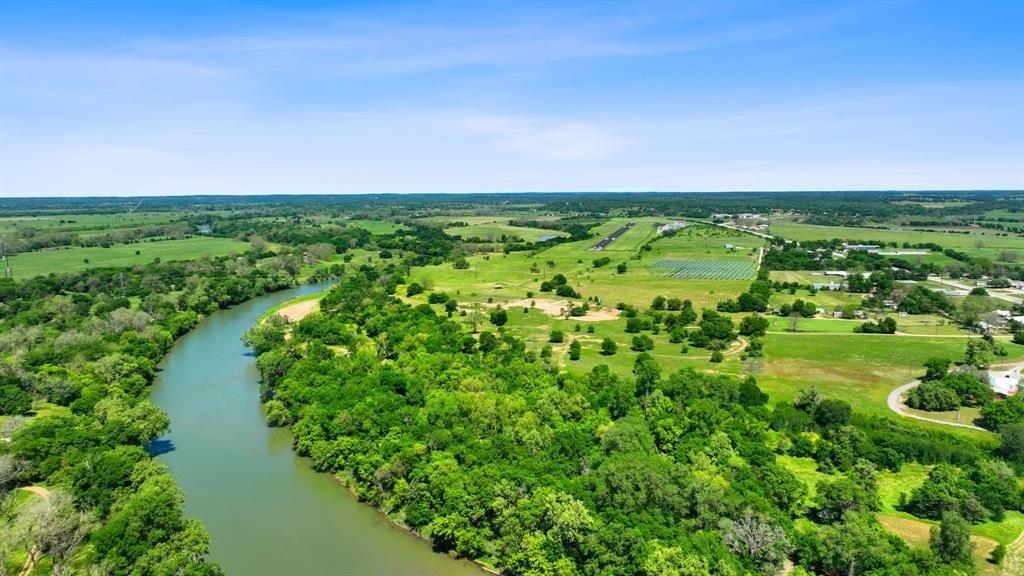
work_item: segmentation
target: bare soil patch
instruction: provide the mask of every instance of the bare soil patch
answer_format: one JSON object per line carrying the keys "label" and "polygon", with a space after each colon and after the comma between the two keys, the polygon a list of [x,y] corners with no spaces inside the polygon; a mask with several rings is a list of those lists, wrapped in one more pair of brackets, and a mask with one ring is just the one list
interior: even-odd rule
{"label": "bare soil patch", "polygon": [[[518,299],[505,302],[506,308],[534,308],[554,317],[562,317],[572,307],[573,303],[567,300],[539,299]],[[599,310],[590,309],[585,316],[575,316],[570,319],[586,322],[608,321],[618,319],[620,312],[616,308],[603,308]]]}
{"label": "bare soil patch", "polygon": [[283,316],[290,322],[296,322],[304,318],[318,309],[319,304],[319,300],[306,300],[284,307],[277,311],[277,314]]}

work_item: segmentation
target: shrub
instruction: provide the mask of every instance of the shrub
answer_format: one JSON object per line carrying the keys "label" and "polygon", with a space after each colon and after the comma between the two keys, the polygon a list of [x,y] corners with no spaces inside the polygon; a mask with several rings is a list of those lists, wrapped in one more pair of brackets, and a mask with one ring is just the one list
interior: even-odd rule
{"label": "shrub", "polygon": [[505,325],[508,321],[508,317],[507,312],[503,309],[497,309],[490,312],[489,317],[490,322],[496,326],[500,327]]}
{"label": "shrub", "polygon": [[610,356],[616,354],[617,350],[617,345],[613,339],[607,337],[602,341],[601,348],[601,354],[606,356]]}
{"label": "shrub", "polygon": [[643,335],[639,335],[632,338],[631,347],[632,351],[643,352],[649,350],[653,350],[654,346],[654,342],[649,336]]}

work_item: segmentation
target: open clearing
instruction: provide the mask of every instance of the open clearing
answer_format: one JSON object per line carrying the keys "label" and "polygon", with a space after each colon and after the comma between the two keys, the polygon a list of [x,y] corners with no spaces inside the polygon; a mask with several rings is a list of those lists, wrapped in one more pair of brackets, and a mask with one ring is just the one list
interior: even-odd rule
{"label": "open clearing", "polygon": [[522,227],[498,223],[486,223],[444,228],[446,234],[466,239],[475,238],[493,242],[500,241],[504,239],[517,238],[527,242],[535,242],[545,240],[550,238],[567,236],[568,234],[561,231]]}
{"label": "open clearing", "polygon": [[49,249],[22,253],[10,257],[10,264],[14,277],[18,279],[53,273],[64,273],[99,267],[128,266],[152,262],[156,257],[165,260],[187,260],[205,257],[220,256],[233,253],[241,253],[248,249],[248,243],[227,238],[194,237],[180,240],[167,240],[114,245],[110,247],[78,247],[59,249]]}

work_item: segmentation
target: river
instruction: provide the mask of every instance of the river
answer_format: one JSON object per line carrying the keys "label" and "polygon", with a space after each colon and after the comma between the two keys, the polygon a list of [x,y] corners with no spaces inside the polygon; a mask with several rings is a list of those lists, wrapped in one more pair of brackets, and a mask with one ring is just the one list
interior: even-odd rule
{"label": "river", "polygon": [[171,431],[161,441],[169,450],[158,457],[167,464],[186,495],[186,515],[202,520],[211,535],[211,557],[229,575],[380,575],[384,576],[479,575],[483,572],[475,565],[433,552],[428,543],[399,529],[371,507],[358,501],[329,475],[315,472],[306,460],[294,455],[289,430],[267,427],[261,413],[255,359],[242,345],[240,337],[267,308],[297,296],[327,289],[327,284],[302,286],[260,297],[235,307],[215,313],[178,341],[163,361],[152,391],[152,399],[170,415]]}

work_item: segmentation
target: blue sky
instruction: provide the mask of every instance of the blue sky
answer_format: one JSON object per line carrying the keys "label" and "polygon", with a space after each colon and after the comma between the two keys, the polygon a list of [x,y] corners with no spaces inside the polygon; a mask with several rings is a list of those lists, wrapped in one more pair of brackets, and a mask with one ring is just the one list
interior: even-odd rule
{"label": "blue sky", "polygon": [[646,191],[1024,188],[1024,2],[657,2],[211,3],[197,2],[5,2],[0,23],[0,196],[515,191]]}

